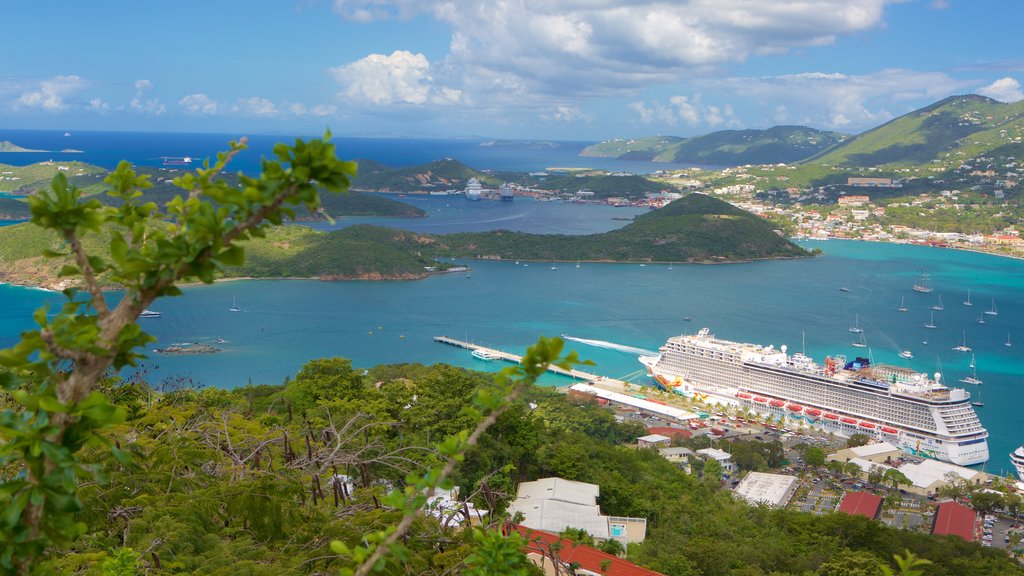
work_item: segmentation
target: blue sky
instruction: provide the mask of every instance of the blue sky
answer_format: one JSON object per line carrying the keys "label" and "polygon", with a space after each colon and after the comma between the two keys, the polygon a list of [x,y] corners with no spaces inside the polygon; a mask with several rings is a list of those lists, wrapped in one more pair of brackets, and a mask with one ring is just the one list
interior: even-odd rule
{"label": "blue sky", "polygon": [[4,55],[0,62],[0,128],[313,134],[326,127],[345,135],[403,135],[594,140],[655,134],[695,135],[728,128],[763,128],[778,124],[800,124],[854,134],[952,94],[979,93],[1007,102],[1023,99],[1024,57],[1019,29],[1024,17],[1024,2],[996,0],[678,0],[234,0],[120,1],[37,0],[5,3],[3,23]]}

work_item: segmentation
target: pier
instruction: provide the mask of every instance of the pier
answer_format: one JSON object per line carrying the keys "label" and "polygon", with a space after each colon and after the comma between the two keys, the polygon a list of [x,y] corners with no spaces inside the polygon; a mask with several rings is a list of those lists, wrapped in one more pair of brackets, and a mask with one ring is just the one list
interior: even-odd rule
{"label": "pier", "polygon": [[[557,366],[551,365],[546,369],[552,373],[570,377],[574,379],[585,381],[601,387],[616,391],[625,391],[628,385],[625,381],[614,379],[575,369],[567,370]],[[469,350],[481,350],[499,360],[521,364],[522,356],[483,346],[443,336],[437,336],[432,339],[436,342]]]}

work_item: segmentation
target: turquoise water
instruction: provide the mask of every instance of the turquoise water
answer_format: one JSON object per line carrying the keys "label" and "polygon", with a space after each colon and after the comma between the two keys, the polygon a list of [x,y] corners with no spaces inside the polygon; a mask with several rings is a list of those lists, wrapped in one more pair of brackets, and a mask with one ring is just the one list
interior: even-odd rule
{"label": "turquoise water", "polygon": [[[549,263],[472,262],[472,275],[450,274],[409,282],[242,281],[186,288],[185,295],[153,305],[164,317],[141,321],[163,344],[227,340],[223,353],[211,356],[152,357],[146,367],[153,381],[172,375],[186,376],[205,385],[230,387],[252,383],[277,383],[297,371],[304,361],[322,356],[344,356],[363,367],[392,362],[440,362],[493,371],[502,365],[475,360],[464,350],[434,343],[432,336],[446,335],[509,351],[521,351],[539,336],[561,334],[654,350],[670,336],[707,327],[723,338],[800,348],[805,337],[807,353],[820,361],[826,354],[856,355],[848,329],[857,314],[874,360],[904,364],[926,373],[940,368],[951,385],[968,374],[970,355],[951,350],[964,334],[975,351],[985,406],[977,411],[992,435],[990,473],[1009,468],[1007,453],[1024,441],[1016,423],[1021,403],[1024,297],[1024,262],[979,254],[913,246],[832,241],[810,244],[826,251],[817,259],[726,265],[638,265],[561,263],[555,272]],[[36,306],[57,296],[42,291],[0,286],[0,345],[9,346]],[[582,356],[598,363],[591,371],[614,377],[640,377],[635,355],[614,349],[572,343]],[[919,269],[929,270],[935,292],[927,296],[910,290]],[[941,292],[946,310],[935,313],[936,331],[923,328]],[[981,325],[976,320],[995,298],[1000,313]],[[896,356],[900,348],[912,348],[916,358],[907,362]],[[968,287],[972,290],[973,308],[962,305]],[[910,310],[906,314],[897,311],[902,296]],[[1016,345],[1004,347],[1008,331]],[[243,312],[228,311],[234,300]]]}

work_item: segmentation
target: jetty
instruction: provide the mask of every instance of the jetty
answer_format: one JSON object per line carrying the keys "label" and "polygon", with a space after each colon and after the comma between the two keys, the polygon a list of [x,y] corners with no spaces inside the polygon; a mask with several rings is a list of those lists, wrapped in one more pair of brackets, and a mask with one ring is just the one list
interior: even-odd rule
{"label": "jetty", "polygon": [[[592,383],[610,389],[622,391],[627,389],[627,382],[575,369],[567,370],[558,366],[549,365],[547,371],[553,373]],[[444,336],[436,336],[432,339],[436,342],[470,350],[480,350],[499,360],[521,364],[522,356],[491,348],[486,347]]]}

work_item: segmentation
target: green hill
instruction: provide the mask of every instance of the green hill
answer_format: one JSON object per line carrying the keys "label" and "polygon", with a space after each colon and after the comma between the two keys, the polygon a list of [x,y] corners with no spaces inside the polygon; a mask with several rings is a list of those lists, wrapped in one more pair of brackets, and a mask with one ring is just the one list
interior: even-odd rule
{"label": "green hill", "polygon": [[1019,143],[1024,131],[1024,101],[1011,104],[1005,104],[986,97],[972,94],[951,97],[894,119],[878,127],[858,135],[807,161],[834,166],[908,166],[929,163],[946,159],[957,164],[963,159],[971,158],[1003,146]]}
{"label": "green hill", "polygon": [[364,171],[361,164],[360,172],[353,182],[353,188],[357,190],[382,192],[441,191],[453,189],[462,190],[468,178],[475,177],[488,186],[496,186],[501,184],[502,180],[488,174],[477,171],[452,158],[448,158],[411,167],[389,170],[377,163],[372,171]]}
{"label": "green hill", "polygon": [[727,166],[758,164],[793,163],[815,155],[848,137],[840,133],[821,131],[802,126],[777,126],[764,130],[725,130],[690,138],[682,138],[671,136],[654,136],[633,140],[619,139],[603,142],[585,149],[580,155],[612,157],[627,160],[640,160]]}
{"label": "green hill", "polygon": [[573,193],[582,189],[587,189],[594,192],[596,198],[620,197],[630,197],[637,198],[649,193],[657,193],[667,188],[675,189],[636,175],[622,176],[600,175],[566,175],[547,178],[534,184],[539,188]]}
{"label": "green hill", "polygon": [[[354,279],[412,279],[425,277],[429,269],[443,270],[448,266],[435,260],[442,257],[499,257],[505,259],[670,262],[721,262],[784,257],[806,257],[810,254],[777,234],[768,222],[720,200],[694,193],[661,209],[645,214],[620,230],[584,236],[527,234],[503,231],[432,236],[363,224],[332,232],[321,232],[298,226],[272,227],[263,238],[246,243],[247,264],[222,270],[222,277]],[[0,228],[0,282],[56,288],[66,287],[57,274],[67,260],[40,257],[45,250],[66,251],[63,240],[28,223]],[[107,235],[86,237],[85,249],[93,254],[103,254],[110,239]]]}
{"label": "green hill", "polygon": [[438,237],[433,249],[438,256],[495,257],[503,259],[665,262],[721,262],[784,257],[806,257],[810,254],[776,233],[771,224],[760,218],[720,200],[700,194],[691,194],[661,209],[645,214],[620,230],[584,236],[530,234],[505,231],[451,234]]}

